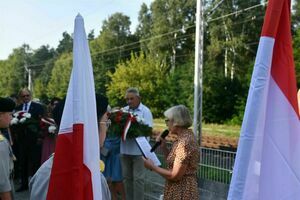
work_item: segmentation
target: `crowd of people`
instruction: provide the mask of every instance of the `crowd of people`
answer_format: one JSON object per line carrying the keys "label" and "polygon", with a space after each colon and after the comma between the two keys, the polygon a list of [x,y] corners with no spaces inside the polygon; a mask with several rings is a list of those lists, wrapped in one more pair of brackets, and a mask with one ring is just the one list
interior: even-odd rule
{"label": "crowd of people", "polygon": [[[199,160],[199,148],[193,133],[189,128],[192,124],[192,120],[188,109],[183,105],[174,106],[163,113],[166,118],[166,125],[171,133],[176,134],[178,138],[173,144],[170,150],[167,148],[165,140],[160,135],[155,139],[161,142],[161,146],[165,153],[167,164],[167,168],[165,169],[155,165],[151,160],[144,157],[134,138],[127,138],[125,142],[119,137],[107,135],[107,130],[110,124],[108,118],[108,114],[111,110],[107,98],[102,95],[96,94],[97,115],[99,124],[99,139],[101,158],[105,164],[105,170],[101,173],[102,193],[102,199],[119,199],[136,200],[144,199],[145,170],[148,169],[161,175],[166,179],[164,194],[164,199],[199,199],[199,194],[196,173]],[[18,103],[9,98],[0,98],[0,123],[2,130],[0,134],[0,200],[11,200],[14,196],[13,177],[22,184],[20,187],[16,188],[16,192],[27,190],[30,185],[30,199],[34,200],[36,199],[41,200],[46,199],[55,146],[56,135],[58,131],[64,105],[64,101],[58,98],[53,98],[47,106],[37,102],[32,101],[32,93],[25,88],[20,90],[18,97],[21,102]],[[153,126],[153,119],[151,111],[146,105],[142,104],[140,93],[137,88],[128,88],[125,93],[125,98],[127,105],[122,109],[131,113],[143,119],[143,123],[151,127]],[[12,114],[14,118],[18,118],[18,122],[13,123]]]}

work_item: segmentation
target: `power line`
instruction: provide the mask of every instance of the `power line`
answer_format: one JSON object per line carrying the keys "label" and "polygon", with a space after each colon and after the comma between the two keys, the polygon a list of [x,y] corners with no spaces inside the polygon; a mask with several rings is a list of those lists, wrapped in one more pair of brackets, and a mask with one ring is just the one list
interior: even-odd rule
{"label": "power line", "polygon": [[214,21],[216,21],[220,19],[228,17],[233,15],[237,15],[243,12],[251,10],[258,7],[263,6],[269,2],[265,2],[265,3],[258,4],[244,9],[238,10],[234,12],[224,15],[222,15],[222,16],[207,20],[207,23]]}
{"label": "power line", "polygon": [[[106,55],[109,55],[121,50],[125,52],[124,48],[127,47],[135,45],[139,45],[144,42],[150,41],[151,40],[156,39],[176,33],[181,32],[183,31],[183,29],[182,28],[161,34],[134,42],[119,46],[108,49],[106,49],[102,51],[95,52],[91,54],[92,57],[98,55],[104,54],[110,52],[112,53],[108,54]],[[260,4],[259,4],[236,11],[213,19],[208,20],[207,23],[231,16],[232,15],[236,15],[241,13],[264,5],[268,3],[268,2]],[[56,60],[56,58],[54,58],[44,62],[46,63],[34,64],[28,65],[28,67],[33,67],[42,66],[46,64],[47,63],[52,62]],[[194,28],[195,26],[196,25],[191,25],[189,26],[184,28],[184,30],[185,31],[191,28]],[[132,48],[133,49],[139,48],[141,46],[136,47]],[[217,4],[218,6],[222,1],[222,0]],[[126,51],[130,50],[130,48],[127,50]],[[217,6],[213,7],[216,8],[216,7]]]}

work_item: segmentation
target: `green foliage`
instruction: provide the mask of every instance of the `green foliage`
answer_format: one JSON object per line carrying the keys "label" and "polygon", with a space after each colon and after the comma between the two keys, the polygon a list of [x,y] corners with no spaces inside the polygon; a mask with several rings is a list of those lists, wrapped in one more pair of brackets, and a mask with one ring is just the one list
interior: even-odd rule
{"label": "green foliage", "polygon": [[8,96],[13,93],[10,92],[12,91],[9,91],[7,87],[10,82],[10,78],[9,74],[10,76],[9,70],[11,70],[7,67],[8,65],[8,61],[0,61],[0,73],[1,77],[0,82],[0,96]]}
{"label": "green foliage", "polygon": [[238,79],[231,80],[230,78],[224,78],[220,76],[216,76],[210,79],[209,79],[207,84],[204,88],[203,95],[203,120],[208,123],[223,123],[232,118],[236,111],[235,105],[237,104],[240,96],[244,96],[243,91],[242,85]]}
{"label": "green foliage", "polygon": [[147,45],[148,42],[143,40],[146,40],[151,37],[152,20],[152,16],[150,11],[146,4],[144,3],[143,3],[139,12],[139,16],[138,19],[139,23],[136,32],[137,37],[140,39],[141,50],[145,52],[148,52]]}
{"label": "green foliage", "polygon": [[294,37],[293,44],[294,50],[293,54],[294,53],[295,68],[296,72],[296,79],[298,88],[300,88],[300,28],[297,28],[296,33]]}
{"label": "green foliage", "polygon": [[292,16],[293,28],[298,29],[300,24],[300,6],[299,1],[295,0],[297,1],[293,1],[294,5],[293,6],[293,13],[292,11],[293,15]]}
{"label": "green foliage", "polygon": [[134,41],[134,39],[130,31],[130,25],[131,23],[129,17],[120,13],[116,13],[112,15],[107,19],[103,21],[102,29],[99,36],[95,40],[91,41],[91,49],[94,71],[95,87],[97,92],[105,94],[106,92],[106,85],[110,83],[110,78],[107,74],[107,72],[114,72],[116,65],[120,62],[130,58],[131,47],[125,49],[125,45]]}
{"label": "green foliage", "polygon": [[68,53],[72,52],[73,46],[73,39],[71,35],[66,32],[63,32],[62,37],[63,35],[63,39],[59,41],[59,44],[56,50],[57,53],[60,54],[64,53]]}
{"label": "green foliage", "polygon": [[205,59],[205,68],[210,68],[209,72],[220,74],[224,74],[225,77],[234,77],[239,79],[243,79],[248,70],[247,66],[255,59],[256,51],[263,21],[264,12],[264,8],[263,6],[250,10],[216,20],[218,17],[223,16],[254,5],[260,4],[260,0],[248,1],[236,0],[238,1],[230,1],[224,2],[216,9],[214,9],[215,4],[211,2],[208,6],[207,10],[215,10],[211,13],[208,13],[207,20],[209,24],[205,27],[207,31],[205,45],[207,52]]}
{"label": "green foliage", "polygon": [[151,110],[154,116],[160,115],[162,111],[166,106],[165,92],[167,88],[165,84],[166,67],[164,63],[159,63],[157,60],[150,57],[145,57],[144,53],[140,53],[140,55],[134,54],[131,55],[131,59],[125,62],[118,64],[115,73],[108,73],[112,81],[108,86],[108,90],[107,95],[109,97],[110,103],[114,106],[121,106],[125,104],[124,98],[125,92],[128,87],[135,87],[139,88],[141,95],[143,104],[147,105]]}
{"label": "green foliage", "polygon": [[45,102],[47,99],[47,94],[45,89],[46,87],[46,85],[44,85],[42,80],[40,79],[36,79],[34,85],[34,89],[33,89],[35,97],[39,98],[42,102]]}
{"label": "green foliage", "polygon": [[10,54],[8,59],[2,62],[1,62],[0,66],[1,80],[0,82],[1,94],[6,95],[16,94],[19,90],[21,88],[27,86],[27,74],[25,70],[25,64],[28,60],[29,55],[30,56],[27,52],[28,52],[30,48],[28,45],[25,44],[19,48],[14,49],[12,54]]}
{"label": "green foliage", "polygon": [[[96,91],[100,93],[107,94],[113,106],[121,106],[125,105],[124,94],[128,87],[133,86],[140,88],[143,103],[148,106],[156,117],[161,117],[164,110],[171,106],[178,104],[185,104],[193,111],[194,75],[194,56],[195,22],[196,0],[154,0],[149,7],[145,4],[142,5],[139,14],[139,23],[135,33],[131,33],[130,28],[131,22],[129,17],[121,13],[115,13],[104,20],[99,36],[95,36],[92,30],[88,35],[92,58]],[[236,12],[257,5],[265,1],[256,0],[246,1],[242,0],[224,1],[218,5],[219,1],[205,0],[204,14],[205,18],[203,78],[203,118],[205,122],[240,124],[242,120],[251,76],[265,11],[265,6],[259,6],[240,12]],[[43,100],[53,96],[64,97],[69,83],[72,60],[71,56],[73,41],[72,35],[64,31],[58,46],[55,50],[46,45],[34,50],[25,44],[13,50],[8,59],[0,62],[0,95],[5,96],[17,93],[19,89],[28,85],[28,73],[25,69],[25,65],[32,70],[34,96]],[[300,89],[300,54],[299,3],[295,0],[293,10],[293,40],[297,85]]]}
{"label": "green foliage", "polygon": [[[147,23],[151,22],[152,23],[150,31],[151,35],[148,34],[151,38],[147,45],[147,47],[152,55],[154,55],[160,60],[165,60],[169,67],[175,68],[175,59],[179,65],[185,63],[187,57],[188,60],[190,55],[191,57],[193,50],[189,47],[194,46],[194,37],[195,28],[194,30],[196,1],[192,0],[188,0],[184,1],[180,0],[157,0],[152,3],[150,8],[151,12],[151,20],[149,19],[146,20]],[[144,18],[148,16],[144,7]],[[150,25],[148,23],[145,28],[147,30]],[[175,58],[180,57],[180,60]]]}
{"label": "green foliage", "polygon": [[194,82],[193,78],[194,74],[194,64],[192,60],[191,60],[184,64],[176,67],[174,71],[170,73],[167,79],[166,85],[163,97],[160,98],[166,98],[165,101],[167,101],[169,107],[175,105],[181,104],[186,105],[192,112],[193,108],[194,88]]}
{"label": "green foliage", "polygon": [[63,53],[56,61],[54,65],[54,67],[51,74],[51,78],[48,84],[47,89],[47,93],[48,97],[57,97],[62,98],[66,95],[71,73],[72,63],[72,54],[68,53]]}

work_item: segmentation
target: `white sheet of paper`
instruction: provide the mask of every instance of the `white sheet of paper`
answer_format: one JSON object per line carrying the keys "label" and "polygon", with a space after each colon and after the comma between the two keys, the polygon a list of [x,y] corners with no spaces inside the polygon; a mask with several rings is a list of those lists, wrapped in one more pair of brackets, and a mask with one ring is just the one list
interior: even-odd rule
{"label": "white sheet of paper", "polygon": [[154,152],[150,152],[151,148],[151,146],[146,138],[147,137],[142,136],[140,137],[138,137],[135,139],[140,149],[145,157],[151,159],[154,163],[156,166],[160,166],[161,164],[161,163],[158,158]]}

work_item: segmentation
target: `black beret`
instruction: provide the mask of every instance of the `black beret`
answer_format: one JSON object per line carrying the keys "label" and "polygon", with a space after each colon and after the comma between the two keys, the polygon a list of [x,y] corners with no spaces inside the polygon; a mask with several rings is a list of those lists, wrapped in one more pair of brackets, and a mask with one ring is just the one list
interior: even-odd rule
{"label": "black beret", "polygon": [[0,97],[0,112],[12,112],[14,109],[16,105],[14,101],[12,99],[8,98],[4,98]]}

